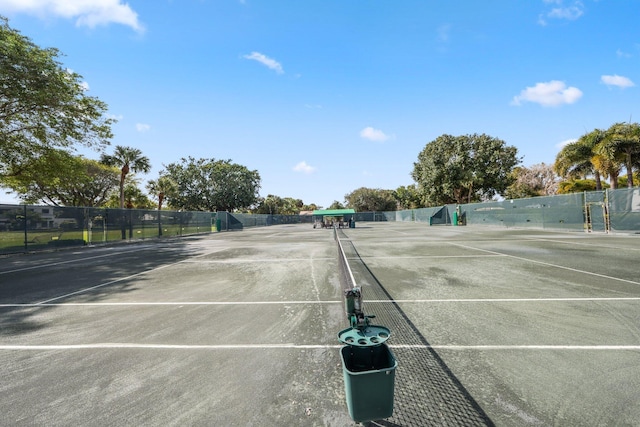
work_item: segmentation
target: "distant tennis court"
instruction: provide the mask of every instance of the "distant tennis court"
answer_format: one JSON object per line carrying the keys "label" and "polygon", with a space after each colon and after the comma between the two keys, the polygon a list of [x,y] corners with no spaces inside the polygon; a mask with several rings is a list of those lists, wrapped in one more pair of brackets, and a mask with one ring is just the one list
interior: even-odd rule
{"label": "distant tennis court", "polygon": [[[354,426],[346,410],[337,332],[347,327],[333,232],[298,223],[165,241],[136,243],[2,258],[0,269],[0,409],[4,425],[163,425]],[[640,315],[639,236],[570,233],[472,227],[433,226],[407,222],[358,223],[357,228],[337,231],[356,280],[363,288],[366,312],[377,315],[375,321],[392,329],[390,344],[398,360],[394,416],[377,424],[387,426],[468,425],[635,425],[640,417]]]}

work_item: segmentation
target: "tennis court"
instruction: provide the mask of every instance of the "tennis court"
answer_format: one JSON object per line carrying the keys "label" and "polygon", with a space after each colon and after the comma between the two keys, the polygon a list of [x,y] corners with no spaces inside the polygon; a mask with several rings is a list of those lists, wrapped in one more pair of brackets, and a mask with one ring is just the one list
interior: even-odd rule
{"label": "tennis court", "polygon": [[[3,258],[0,267],[0,413],[4,425],[112,425],[353,426],[346,409],[337,332],[347,327],[333,232],[304,224],[274,226],[165,241],[137,243]],[[637,425],[639,418],[640,366],[640,283],[638,268],[639,236],[569,233],[471,227],[430,227],[423,224],[376,222],[338,231],[356,281],[364,288],[365,310],[393,332],[389,344],[398,359],[394,416],[376,424],[388,426],[460,425]]]}

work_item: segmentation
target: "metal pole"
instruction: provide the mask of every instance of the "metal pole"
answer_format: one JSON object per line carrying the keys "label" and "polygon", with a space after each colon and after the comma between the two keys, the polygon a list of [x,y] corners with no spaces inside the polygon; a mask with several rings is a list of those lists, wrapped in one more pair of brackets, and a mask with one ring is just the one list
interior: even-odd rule
{"label": "metal pole", "polygon": [[23,214],[24,220],[23,218],[24,224],[24,247],[26,253],[28,250],[28,241],[27,222],[27,205],[25,204],[23,208]]}

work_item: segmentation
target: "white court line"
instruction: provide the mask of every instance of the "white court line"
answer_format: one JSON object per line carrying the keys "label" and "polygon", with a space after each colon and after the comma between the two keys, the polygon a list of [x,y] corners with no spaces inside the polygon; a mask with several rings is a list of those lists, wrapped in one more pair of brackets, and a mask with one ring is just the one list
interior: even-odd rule
{"label": "white court line", "polygon": [[[525,241],[536,241],[556,243],[568,245],[580,245],[589,247],[594,248],[601,248],[621,250],[625,250],[640,251],[640,248],[628,247],[624,247],[607,245],[593,244],[590,243],[573,241],[569,242],[561,240],[557,240],[548,238],[529,238],[525,237]],[[562,240],[562,237],[558,238]]]}
{"label": "white court line", "polygon": [[[294,301],[235,301],[231,302],[219,301],[196,301],[174,302],[97,302],[75,303],[26,303],[0,304],[0,308],[11,308],[20,307],[24,308],[33,307],[47,307],[102,306],[217,306],[236,306],[259,305],[296,305],[319,304],[343,304],[343,300],[315,300],[305,301],[298,300]],[[366,300],[365,303],[468,303],[490,303],[513,302],[517,303],[526,302],[561,302],[630,301],[640,301],[640,297],[586,297],[582,298],[496,298],[492,299],[488,298],[464,299],[412,299],[390,300]]]}
{"label": "white court line", "polygon": [[[249,305],[285,305],[318,304],[343,304],[343,301],[337,300],[330,300],[320,301],[316,300],[314,301],[237,301],[231,302],[203,301],[171,302],[110,302],[94,303],[90,302],[86,303],[36,303],[14,304],[0,304],[0,308],[5,307],[36,307],[67,306],[195,306],[220,305],[224,306]],[[386,302],[392,302],[387,300]]]}
{"label": "white court line", "polygon": [[438,350],[585,350],[589,351],[598,350],[609,350],[607,351],[627,350],[640,351],[640,345],[389,345],[393,348],[418,349],[428,348]]}
{"label": "white court line", "polygon": [[[233,259],[211,260],[193,260],[191,259],[183,261],[186,263],[191,263],[206,264],[210,263],[217,264],[231,264],[252,263],[269,262],[267,263],[282,262],[294,262],[309,261],[309,258],[283,258],[265,259],[243,258],[235,258]],[[336,257],[327,257],[323,258],[313,258],[312,261],[327,261],[334,260]]]}
{"label": "white court line", "polygon": [[117,255],[133,251],[138,249],[131,249],[122,251],[82,258],[78,258],[71,260],[41,264],[33,266],[4,271],[0,271],[0,275],[30,270],[43,268],[60,265],[71,263],[74,263],[82,261],[95,259]]}
{"label": "white court line", "polygon": [[[117,279],[97,285],[79,290],[77,291],[53,298],[36,303],[35,305],[41,305],[82,293],[92,290],[107,286],[115,283],[133,278],[150,272],[155,271],[179,264],[184,262],[187,260],[183,260],[168,264],[167,264],[147,270],[128,276]],[[196,258],[209,255],[217,252],[223,249],[218,250],[194,256],[191,258]]]}
{"label": "white court line", "polygon": [[[241,344],[219,345],[191,345],[169,344],[145,344],[123,343],[97,343],[93,344],[47,345],[0,345],[0,351],[36,351],[69,350],[124,349],[138,349],[143,350],[147,349],[162,350],[222,350],[255,349],[267,350],[272,349],[338,349],[344,346],[339,344],[327,345],[309,345],[288,343],[278,344]],[[516,350],[553,350],[576,351],[621,351],[625,350],[640,351],[640,345],[407,345],[400,344],[388,346],[393,349],[423,349],[446,350],[470,350],[493,351]]]}
{"label": "white court line", "polygon": [[317,349],[340,348],[340,345],[297,345],[292,343],[276,344],[248,344],[226,345],[195,345],[151,344],[117,343],[98,343],[94,344],[56,345],[0,345],[0,350],[73,350],[96,349],[146,349],[209,350],[246,349]]}
{"label": "white court line", "polygon": [[503,257],[508,255],[500,254],[477,254],[475,255],[425,255],[403,256],[395,256],[391,257],[387,256],[369,256],[365,255],[360,257],[349,257],[348,260],[371,259],[388,259],[392,258],[393,260],[400,259],[420,259],[443,258],[478,258],[499,257]]}
{"label": "white court line", "polygon": [[451,245],[461,247],[466,249],[475,250],[492,254],[505,256],[511,258],[533,263],[539,264],[547,266],[571,271],[617,281],[638,285],[640,285],[640,282],[615,277],[596,273],[564,266],[559,265],[517,256],[511,255],[489,250],[477,248],[456,243],[448,242]]}

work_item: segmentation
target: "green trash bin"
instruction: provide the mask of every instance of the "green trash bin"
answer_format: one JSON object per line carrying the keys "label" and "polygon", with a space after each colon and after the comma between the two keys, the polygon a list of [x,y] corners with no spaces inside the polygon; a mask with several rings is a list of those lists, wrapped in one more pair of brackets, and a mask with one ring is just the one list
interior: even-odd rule
{"label": "green trash bin", "polygon": [[221,219],[216,219],[216,231],[220,232],[221,230]]}
{"label": "green trash bin", "polygon": [[398,365],[395,357],[385,342],[390,336],[389,330],[385,327],[374,325],[369,325],[363,329],[351,328],[341,331],[338,335],[340,340],[347,345],[343,346],[340,351],[342,363],[346,400],[349,414],[354,421],[362,423],[387,418],[393,414],[394,391],[395,385],[395,371]]}

